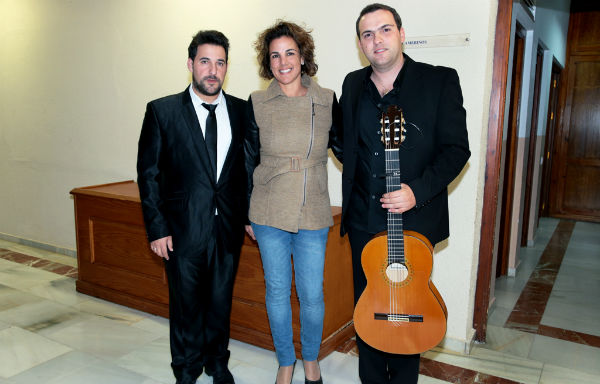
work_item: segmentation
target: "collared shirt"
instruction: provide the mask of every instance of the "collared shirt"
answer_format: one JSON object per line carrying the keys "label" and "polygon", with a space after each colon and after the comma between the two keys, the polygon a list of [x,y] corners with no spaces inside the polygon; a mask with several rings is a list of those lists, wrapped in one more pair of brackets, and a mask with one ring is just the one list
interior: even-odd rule
{"label": "collared shirt", "polygon": [[358,106],[357,116],[360,128],[358,135],[358,154],[353,190],[350,200],[346,223],[355,229],[372,233],[379,233],[387,228],[387,210],[382,208],[380,199],[386,191],[385,166],[385,148],[382,141],[381,125],[380,121],[382,114],[390,105],[400,105],[399,91],[405,72],[403,66],[394,82],[394,86],[392,90],[382,97],[370,77],[372,71],[368,72],[364,80]]}
{"label": "collared shirt", "polygon": [[[217,104],[217,108],[215,110],[217,121],[217,161],[216,168],[218,180],[223,166],[232,140],[231,127],[225,98],[221,90],[216,100],[209,104]],[[208,110],[202,106],[203,100],[194,92],[192,83],[190,85],[189,90],[196,114],[198,119],[204,136],[205,130],[206,120],[208,116]]]}

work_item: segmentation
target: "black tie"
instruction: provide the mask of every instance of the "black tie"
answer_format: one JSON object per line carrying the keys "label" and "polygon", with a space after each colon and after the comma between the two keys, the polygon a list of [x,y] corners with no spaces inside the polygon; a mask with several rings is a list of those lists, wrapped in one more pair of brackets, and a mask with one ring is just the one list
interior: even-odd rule
{"label": "black tie", "polygon": [[203,107],[209,111],[206,121],[205,130],[205,140],[215,178],[216,179],[217,174],[216,170],[217,158],[217,122],[215,110],[218,104],[210,104],[202,103]]}

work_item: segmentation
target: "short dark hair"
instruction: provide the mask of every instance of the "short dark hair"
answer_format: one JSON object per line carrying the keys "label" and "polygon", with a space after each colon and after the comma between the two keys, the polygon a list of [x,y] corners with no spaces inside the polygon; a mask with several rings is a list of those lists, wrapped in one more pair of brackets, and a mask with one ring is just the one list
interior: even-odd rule
{"label": "short dark hair", "polygon": [[356,33],[360,40],[359,22],[361,18],[365,15],[379,10],[383,10],[391,12],[394,18],[398,30],[400,30],[402,26],[402,22],[400,17],[397,11],[392,7],[383,4],[377,3],[373,3],[363,8],[361,12],[356,21]]}
{"label": "short dark hair", "polygon": [[188,48],[188,57],[193,60],[195,59],[197,52],[197,48],[201,45],[206,44],[210,44],[220,46],[224,48],[226,57],[225,60],[227,62],[228,58],[229,42],[226,36],[222,33],[218,31],[214,30],[201,30],[194,36]]}
{"label": "short dark hair", "polygon": [[315,61],[314,54],[314,42],[309,30],[307,30],[297,24],[281,20],[277,20],[275,24],[262,32],[258,37],[254,44],[257,54],[257,60],[259,64],[259,76],[265,79],[269,80],[274,78],[270,68],[270,56],[269,47],[271,42],[276,39],[285,36],[292,38],[298,46],[300,55],[304,60],[304,64],[301,69],[301,73],[305,73],[309,76],[314,76],[318,70],[318,66]]}

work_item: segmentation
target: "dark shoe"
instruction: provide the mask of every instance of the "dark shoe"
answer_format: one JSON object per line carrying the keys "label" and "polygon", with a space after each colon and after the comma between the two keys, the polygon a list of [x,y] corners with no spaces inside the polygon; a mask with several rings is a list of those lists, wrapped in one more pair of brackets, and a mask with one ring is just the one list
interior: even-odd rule
{"label": "dark shoe", "polygon": [[[292,371],[292,375],[290,380],[290,384],[292,384],[293,378],[294,373],[297,360],[296,362],[295,360],[293,366]],[[277,377],[275,383],[276,384],[277,384]],[[279,366],[278,371],[279,369],[282,366]]]}
{"label": "dark shoe", "polygon": [[[308,380],[305,376],[305,384],[323,384],[322,378],[321,374],[318,380]],[[319,372],[320,370],[320,365],[319,367]],[[319,366],[318,362],[317,363]]]}
{"label": "dark shoe", "polygon": [[207,375],[213,377],[213,384],[235,384],[233,376],[227,367],[226,367],[213,371],[206,366],[205,371]]}
{"label": "dark shoe", "polygon": [[319,379],[315,381],[309,380],[305,378],[305,384],[323,384],[322,377],[319,378]]}

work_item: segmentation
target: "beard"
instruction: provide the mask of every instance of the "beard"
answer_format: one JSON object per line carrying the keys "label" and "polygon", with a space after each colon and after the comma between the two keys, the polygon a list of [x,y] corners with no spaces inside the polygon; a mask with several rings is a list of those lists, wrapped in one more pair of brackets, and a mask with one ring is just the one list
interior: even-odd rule
{"label": "beard", "polygon": [[[221,81],[215,76],[207,76],[203,78],[199,82],[193,75],[193,85],[196,90],[202,94],[208,96],[215,96],[221,91],[222,85]],[[218,85],[211,87],[206,85],[205,81],[209,79],[218,81]]]}

